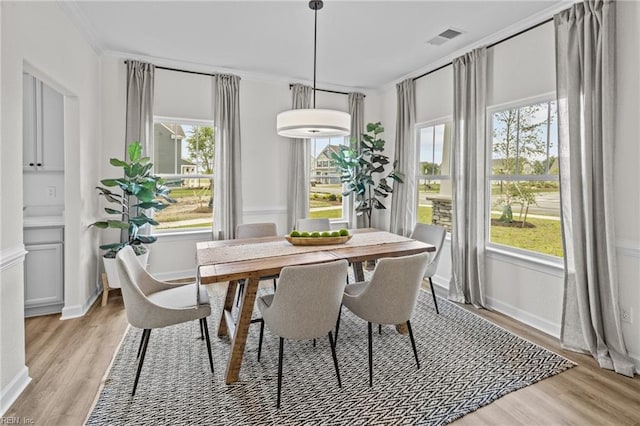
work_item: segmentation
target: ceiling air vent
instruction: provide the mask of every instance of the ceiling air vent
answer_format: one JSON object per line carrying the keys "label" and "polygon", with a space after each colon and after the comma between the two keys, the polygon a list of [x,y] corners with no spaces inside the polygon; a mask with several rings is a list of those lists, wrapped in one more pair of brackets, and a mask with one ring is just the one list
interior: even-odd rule
{"label": "ceiling air vent", "polygon": [[449,28],[426,42],[429,44],[438,46],[443,44],[448,41],[462,34],[461,31]]}

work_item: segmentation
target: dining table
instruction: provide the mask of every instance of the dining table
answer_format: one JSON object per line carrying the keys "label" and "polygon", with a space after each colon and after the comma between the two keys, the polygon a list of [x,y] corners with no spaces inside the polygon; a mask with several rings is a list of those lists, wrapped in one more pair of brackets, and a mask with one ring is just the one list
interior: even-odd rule
{"label": "dining table", "polygon": [[[284,267],[322,263],[345,259],[352,265],[356,281],[364,281],[363,262],[388,257],[396,257],[435,251],[435,246],[374,228],[365,228],[350,231],[351,238],[343,244],[311,245],[293,245],[284,236],[210,241],[197,243],[197,279],[199,284],[209,284],[221,282],[228,282],[224,305],[219,319],[218,336],[229,336],[231,343],[225,374],[225,383],[230,384],[238,381],[248,333],[260,278],[278,275]],[[236,289],[240,280],[244,280],[245,285],[238,309],[236,321],[232,315]]]}

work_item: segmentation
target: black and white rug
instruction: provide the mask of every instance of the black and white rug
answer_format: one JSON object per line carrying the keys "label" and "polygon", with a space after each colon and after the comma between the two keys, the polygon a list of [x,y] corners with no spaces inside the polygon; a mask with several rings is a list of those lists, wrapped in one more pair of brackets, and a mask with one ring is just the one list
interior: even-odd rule
{"label": "black and white rug", "polygon": [[446,424],[505,395],[571,368],[576,364],[560,356],[522,339],[443,299],[439,299],[440,314],[436,315],[430,293],[421,291],[412,324],[422,368],[417,371],[409,338],[397,333],[392,325],[383,327],[381,335],[374,333],[374,387],[368,387],[367,324],[343,308],[337,351],[343,387],[338,389],[327,337],[319,340],[315,348],[310,341],[285,341],[282,400],[281,409],[276,409],[278,338],[265,331],[261,362],[257,362],[259,324],[251,325],[240,376],[240,382],[225,386],[224,375],[229,346],[229,339],[216,337],[218,317],[223,301],[222,296],[212,298],[213,315],[209,318],[215,373],[211,375],[204,341],[199,340],[198,321],[153,331],[135,398],[130,395],[136,371],[136,355],[142,331],[130,327],[114,360],[103,389],[87,421],[89,425],[155,424],[260,425],[338,424],[351,425],[388,424]]}

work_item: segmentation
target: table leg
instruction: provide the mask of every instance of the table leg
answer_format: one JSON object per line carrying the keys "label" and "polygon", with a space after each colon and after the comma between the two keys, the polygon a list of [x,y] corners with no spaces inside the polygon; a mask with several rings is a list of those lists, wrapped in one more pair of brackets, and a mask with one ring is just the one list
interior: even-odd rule
{"label": "table leg", "polygon": [[356,282],[360,282],[364,281],[363,262],[353,262],[352,265]]}
{"label": "table leg", "polygon": [[227,335],[227,327],[224,314],[225,310],[231,311],[234,301],[235,297],[235,293],[237,285],[237,281],[229,281],[223,309],[221,313],[219,325],[218,330],[218,336],[221,337]]}
{"label": "table leg", "polygon": [[394,327],[396,327],[396,330],[399,334],[406,335],[408,334],[408,330],[406,322],[402,324],[398,324]]}
{"label": "table leg", "polygon": [[227,366],[225,378],[226,385],[238,381],[238,380],[249,327],[251,322],[251,317],[258,288],[259,278],[251,278],[245,282],[244,293],[240,307],[233,340],[231,344],[230,353]]}

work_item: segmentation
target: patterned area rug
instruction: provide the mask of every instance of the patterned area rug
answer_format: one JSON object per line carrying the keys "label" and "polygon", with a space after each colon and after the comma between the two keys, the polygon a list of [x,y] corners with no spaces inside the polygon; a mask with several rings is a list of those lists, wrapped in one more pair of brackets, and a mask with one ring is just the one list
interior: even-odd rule
{"label": "patterned area rug", "polygon": [[136,355],[142,331],[134,328],[129,329],[117,354],[95,407],[87,421],[88,425],[156,424],[265,425],[334,424],[357,425],[380,424],[446,424],[490,403],[504,395],[571,368],[575,364],[558,355],[522,339],[443,299],[439,299],[440,314],[436,315],[430,293],[421,291],[412,324],[422,368],[417,370],[408,336],[399,335],[392,326],[383,326],[381,335],[374,331],[374,387],[368,387],[367,324],[343,308],[337,351],[343,387],[338,389],[327,338],[319,339],[315,348],[310,341],[285,341],[284,354],[282,406],[276,410],[278,338],[265,331],[261,362],[257,362],[259,324],[251,325],[239,382],[225,386],[223,377],[230,344],[228,338],[216,338],[217,320],[223,301],[222,296],[212,297],[213,315],[209,318],[215,373],[210,372],[205,343],[199,339],[198,321],[153,331],[135,398],[130,396],[136,370]]}

